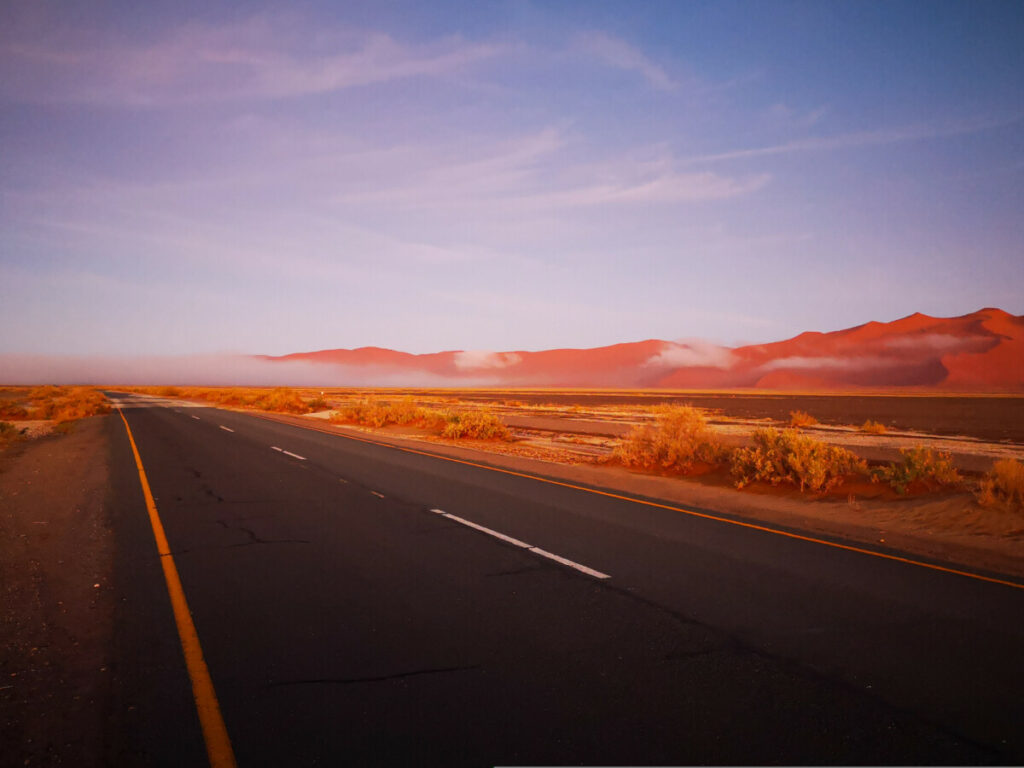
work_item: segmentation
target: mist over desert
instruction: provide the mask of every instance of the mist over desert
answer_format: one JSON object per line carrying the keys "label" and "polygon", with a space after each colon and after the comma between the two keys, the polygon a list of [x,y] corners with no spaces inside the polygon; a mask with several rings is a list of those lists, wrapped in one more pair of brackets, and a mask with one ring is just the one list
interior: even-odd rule
{"label": "mist over desert", "polygon": [[7,383],[149,384],[334,386],[429,387],[457,386],[662,388],[667,389],[752,389],[822,392],[851,389],[997,393],[1024,392],[1024,318],[991,307],[958,317],[938,318],[917,313],[889,322],[872,321],[849,329],[827,332],[809,331],[783,341],[730,348],[694,339],[682,341],[647,340],[587,349],[516,350],[512,351],[463,350],[416,354],[377,347],[332,349],[275,356],[238,354],[126,357],[0,356],[0,379]]}

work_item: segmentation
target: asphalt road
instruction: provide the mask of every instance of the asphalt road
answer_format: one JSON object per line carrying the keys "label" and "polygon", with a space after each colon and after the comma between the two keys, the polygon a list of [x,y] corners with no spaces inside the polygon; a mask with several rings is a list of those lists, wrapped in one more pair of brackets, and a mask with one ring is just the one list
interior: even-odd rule
{"label": "asphalt road", "polygon": [[[122,400],[170,546],[239,765],[396,765],[870,763],[965,764],[1024,762],[1024,590],[342,437],[237,413],[111,394]],[[206,761],[203,740],[132,451],[121,418],[108,418],[111,452],[110,504],[116,540],[117,640],[109,763],[198,766]]]}

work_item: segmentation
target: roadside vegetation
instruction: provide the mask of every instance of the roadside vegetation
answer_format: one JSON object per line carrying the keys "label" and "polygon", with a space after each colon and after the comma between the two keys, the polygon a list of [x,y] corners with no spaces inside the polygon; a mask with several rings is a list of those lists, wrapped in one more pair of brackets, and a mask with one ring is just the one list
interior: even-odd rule
{"label": "roadside vegetation", "polygon": [[60,423],[69,422],[82,418],[109,412],[110,406],[104,395],[93,387],[71,387],[41,386],[35,387],[8,388],[3,391],[0,401],[0,419],[14,422],[44,420]]}
{"label": "roadside vegetation", "polygon": [[498,416],[487,410],[473,410],[457,413],[449,413],[445,418],[445,423],[441,433],[442,437],[454,439],[467,438],[485,440],[500,440],[507,441],[512,439],[511,432]]}
{"label": "roadside vegetation", "polygon": [[0,449],[5,449],[15,443],[29,437],[37,437],[54,432],[68,432],[79,419],[110,412],[110,406],[103,394],[92,387],[71,387],[42,386],[38,387],[8,387],[0,389]]}
{"label": "roadside vegetation", "polygon": [[390,425],[415,426],[449,439],[512,440],[511,432],[499,417],[486,408],[463,411],[440,410],[417,405],[410,396],[396,401],[380,401],[375,398],[364,398],[351,403],[332,414],[330,418],[331,423],[352,424],[380,428]]}
{"label": "roadside vegetation", "polygon": [[170,397],[204,401],[223,406],[249,408],[271,412],[302,414],[326,409],[327,403],[320,397],[308,399],[302,397],[295,389],[284,387],[270,389],[234,387],[189,387],[163,386],[161,387],[126,387],[127,391],[164,397]]}
{"label": "roadside vegetation", "polygon": [[798,410],[790,411],[790,426],[793,428],[798,428],[816,425],[819,423],[817,418],[806,412]]}
{"label": "roadside vegetation", "polygon": [[934,452],[930,449],[919,446],[914,448],[900,449],[902,459],[877,468],[872,471],[872,481],[886,483],[900,495],[904,495],[914,486],[924,490],[933,490],[939,487],[950,487],[960,485],[963,479],[955,468],[950,453]]}
{"label": "roadside vegetation", "polygon": [[982,507],[997,508],[1019,512],[1024,512],[1024,463],[1011,459],[1005,459],[996,462],[991,471],[981,480],[977,495],[978,502]]}
{"label": "roadside vegetation", "polygon": [[614,457],[625,466],[652,469],[656,468],[682,474],[690,473],[698,463],[712,465],[720,463],[726,456],[725,450],[699,410],[690,406],[662,406],[657,413],[655,427],[645,426],[634,428],[614,451]]}
{"label": "roadside vegetation", "polygon": [[390,425],[413,425],[439,429],[444,420],[444,414],[440,411],[419,406],[409,396],[396,401],[382,401],[372,397],[355,400],[333,413],[330,418],[331,423],[353,424],[378,428]]}
{"label": "roadside vegetation", "polygon": [[824,492],[842,484],[847,477],[854,474],[867,475],[867,464],[849,450],[807,437],[794,430],[779,430],[765,427],[754,432],[752,447],[735,449],[732,455],[731,470],[737,489],[756,481],[767,482],[776,486],[783,483],[794,485],[801,491]]}
{"label": "roadside vegetation", "polygon": [[15,442],[24,438],[21,432],[14,424],[4,421],[0,421],[0,450]]}
{"label": "roadside vegetation", "polygon": [[870,420],[867,420],[858,428],[860,432],[864,433],[877,435],[884,434],[888,431],[886,426],[881,423]]}

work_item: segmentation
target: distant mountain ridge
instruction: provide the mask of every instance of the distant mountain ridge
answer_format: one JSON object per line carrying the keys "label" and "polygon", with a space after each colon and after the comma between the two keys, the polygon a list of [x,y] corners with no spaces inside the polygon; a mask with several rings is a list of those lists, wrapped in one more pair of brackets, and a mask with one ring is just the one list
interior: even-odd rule
{"label": "distant mountain ridge", "polygon": [[668,388],[744,388],[824,391],[855,388],[981,392],[1024,392],[1024,318],[991,307],[960,317],[938,318],[917,313],[891,322],[870,322],[848,329],[826,333],[809,331],[784,341],[731,348],[696,341],[672,342],[653,339],[588,349],[557,349],[532,352],[447,351],[419,355],[377,347],[326,350],[256,358],[274,362],[308,362],[337,367],[338,385],[344,385],[347,374],[357,373],[362,382],[377,376],[392,382],[397,376],[415,386],[419,375],[432,384],[464,385]]}

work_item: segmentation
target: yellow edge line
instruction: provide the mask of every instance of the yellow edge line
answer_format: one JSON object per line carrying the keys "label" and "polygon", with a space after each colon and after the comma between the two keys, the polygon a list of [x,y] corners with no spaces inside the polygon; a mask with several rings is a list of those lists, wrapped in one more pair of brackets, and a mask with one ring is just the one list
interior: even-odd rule
{"label": "yellow edge line", "polygon": [[214,768],[235,768],[236,761],[208,668],[204,659],[199,639],[186,599],[184,592],[152,494],[137,446],[123,410],[119,407],[118,411],[125,425],[137,468],[175,619],[193,692],[210,766]]}
{"label": "yellow edge line", "polygon": [[[647,506],[679,512],[692,516],[773,534],[793,539],[809,542],[951,574],[1019,589],[1024,589],[1024,584],[996,578],[868,549],[789,532],[774,528],[731,519],[712,514],[596,489],[470,461],[377,441],[316,427],[315,426],[292,425],[356,441],[395,449],[401,451],[474,467],[572,489]],[[289,424],[261,414],[251,414],[263,419]]]}

